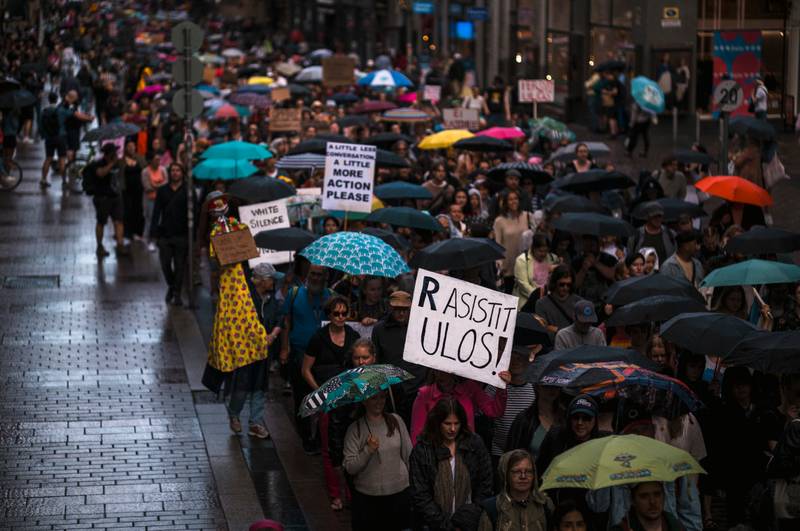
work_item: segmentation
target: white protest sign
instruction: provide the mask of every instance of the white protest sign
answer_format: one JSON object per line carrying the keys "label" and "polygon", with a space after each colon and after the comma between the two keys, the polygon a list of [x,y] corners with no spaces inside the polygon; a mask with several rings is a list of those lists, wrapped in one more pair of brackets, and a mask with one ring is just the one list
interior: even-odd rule
{"label": "white protest sign", "polygon": [[[280,228],[290,228],[290,223],[285,199],[275,201],[243,206],[239,207],[240,220],[249,226],[251,233],[255,236],[258,232]],[[251,268],[260,263],[280,264],[290,262],[294,254],[290,251],[275,251],[259,248],[260,256],[249,260],[248,262]]]}
{"label": "white protest sign", "polygon": [[417,275],[403,356],[404,360],[493,385],[503,389],[507,386],[497,375],[508,368],[511,354],[517,311],[518,298],[467,282],[421,269]]}
{"label": "white protest sign", "polygon": [[445,129],[469,129],[476,130],[480,128],[479,110],[475,109],[455,108],[446,108],[442,110]]}
{"label": "white protest sign", "polygon": [[543,79],[539,80],[519,80],[518,85],[518,97],[519,101],[524,103],[543,102],[554,102],[554,81]]}
{"label": "white protest sign", "polygon": [[366,213],[371,212],[374,180],[375,161],[377,150],[375,146],[355,144],[327,142],[322,206],[323,210],[337,210]]}

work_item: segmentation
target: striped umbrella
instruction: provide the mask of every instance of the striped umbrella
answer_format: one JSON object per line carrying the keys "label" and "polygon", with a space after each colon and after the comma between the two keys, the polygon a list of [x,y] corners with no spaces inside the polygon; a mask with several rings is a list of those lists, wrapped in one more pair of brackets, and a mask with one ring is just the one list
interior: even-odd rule
{"label": "striped umbrella", "polygon": [[426,122],[432,120],[432,117],[426,113],[420,110],[408,108],[401,108],[385,111],[380,118],[384,121],[393,122],[409,123]]}
{"label": "striped umbrella", "polygon": [[305,169],[313,169],[325,167],[325,155],[314,153],[299,153],[301,154],[287,155],[278,160],[277,167],[280,170]]}

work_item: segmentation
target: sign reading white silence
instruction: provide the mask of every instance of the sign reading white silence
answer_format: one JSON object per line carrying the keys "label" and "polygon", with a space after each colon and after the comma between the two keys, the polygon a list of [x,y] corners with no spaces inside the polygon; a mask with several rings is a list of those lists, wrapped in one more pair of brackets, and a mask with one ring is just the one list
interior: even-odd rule
{"label": "sign reading white silence", "polygon": [[[280,228],[290,228],[290,222],[285,199],[275,201],[243,206],[239,207],[240,220],[249,226],[251,233],[255,236],[258,232]],[[260,256],[249,260],[248,262],[251,268],[260,263],[280,264],[290,262],[294,254],[290,251],[275,251],[259,248]]]}
{"label": "sign reading white silence", "polygon": [[371,212],[374,178],[375,162],[377,150],[375,146],[355,144],[327,142],[322,206],[323,210],[339,210],[353,212],[367,213]]}
{"label": "sign reading white silence", "polygon": [[506,385],[497,375],[508,368],[511,354],[517,311],[517,297],[498,292],[443,275],[420,269],[416,280],[403,357],[407,361],[490,384],[505,389]]}

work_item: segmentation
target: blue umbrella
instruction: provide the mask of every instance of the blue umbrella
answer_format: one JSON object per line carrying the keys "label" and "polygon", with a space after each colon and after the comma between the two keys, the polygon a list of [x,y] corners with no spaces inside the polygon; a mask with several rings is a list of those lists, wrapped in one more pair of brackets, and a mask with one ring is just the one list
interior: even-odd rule
{"label": "blue umbrella", "polygon": [[382,200],[391,199],[432,199],[432,193],[422,186],[401,181],[396,181],[380,185],[375,188],[375,195]]}
{"label": "blue umbrella", "polygon": [[199,84],[195,86],[195,90],[207,92],[215,95],[218,96],[220,95],[220,90],[217,88],[211,85],[205,84]]}
{"label": "blue umbrella", "polygon": [[403,74],[395,70],[385,69],[372,72],[358,81],[357,83],[359,86],[380,87],[412,87],[413,85],[410,79]]}
{"label": "blue umbrella", "polygon": [[193,168],[193,176],[198,179],[217,180],[230,180],[243,178],[252,175],[259,170],[249,162],[244,160],[222,159],[206,159]]}
{"label": "blue umbrella", "polygon": [[353,275],[368,275],[394,278],[410,270],[397,251],[377,237],[366,234],[353,232],[338,232],[322,237],[311,244],[299,253],[314,264],[329,267]]}
{"label": "blue umbrella", "polygon": [[260,160],[272,158],[272,153],[261,145],[239,141],[230,141],[214,145],[205,150],[201,156],[204,159],[223,159],[246,160]]}
{"label": "blue umbrella", "polygon": [[631,95],[640,107],[647,111],[654,113],[660,113],[664,111],[665,107],[665,98],[662,90],[657,83],[643,76],[638,76],[632,80],[631,89]]}

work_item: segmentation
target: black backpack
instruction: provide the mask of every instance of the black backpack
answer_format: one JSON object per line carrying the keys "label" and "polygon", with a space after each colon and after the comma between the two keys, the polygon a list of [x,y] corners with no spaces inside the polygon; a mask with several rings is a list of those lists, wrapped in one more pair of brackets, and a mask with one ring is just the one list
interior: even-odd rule
{"label": "black backpack", "polygon": [[82,188],[85,194],[90,196],[94,195],[97,187],[97,177],[96,172],[98,165],[97,161],[93,161],[85,166],[81,171]]}
{"label": "black backpack", "polygon": [[42,128],[42,136],[49,138],[58,137],[60,130],[60,126],[58,112],[57,108],[54,106],[45,108],[42,112],[41,122]]}

